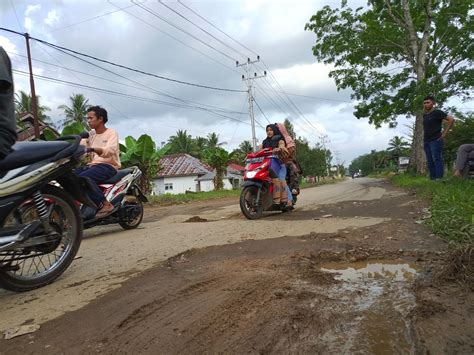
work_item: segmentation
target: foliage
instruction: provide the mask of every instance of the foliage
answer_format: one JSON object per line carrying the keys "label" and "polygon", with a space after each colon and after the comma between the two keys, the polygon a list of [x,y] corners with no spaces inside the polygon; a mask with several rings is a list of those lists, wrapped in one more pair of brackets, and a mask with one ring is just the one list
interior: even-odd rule
{"label": "foliage", "polygon": [[178,130],[175,135],[171,136],[168,141],[169,145],[169,153],[172,154],[182,153],[191,154],[195,153],[194,147],[194,143],[191,135],[188,134],[186,130]]}
{"label": "foliage", "polygon": [[285,119],[284,121],[284,125],[287,131],[291,138],[296,139],[296,135],[295,133],[293,124],[291,123],[289,119]]}
{"label": "foliage", "polygon": [[389,170],[394,171],[396,168],[395,163],[392,159],[388,151],[384,150],[380,151],[373,150],[368,154],[362,155],[353,160],[349,166],[349,172],[351,175],[356,172],[361,171],[363,176],[384,171]]}
{"label": "foliage", "polygon": [[[33,113],[32,96],[21,90],[15,94],[15,111],[17,122],[23,114],[28,113]],[[52,110],[48,107],[40,104],[40,96],[36,95],[36,99],[38,108],[38,118],[45,123],[51,124],[51,118],[45,113]]]}
{"label": "foliage", "polygon": [[193,193],[179,194],[166,194],[155,196],[157,195],[150,196],[149,199],[151,203],[155,203],[159,205],[170,205],[186,203],[198,200],[210,200],[229,197],[238,197],[241,191],[239,188],[234,190],[223,190],[204,192]]}
{"label": "foliage", "polygon": [[238,164],[242,165],[245,161],[246,156],[253,151],[252,143],[248,140],[244,140],[239,146],[239,147],[232,152],[233,156],[233,161]]}
{"label": "foliage", "polygon": [[233,153],[229,153],[224,149],[220,147],[215,147],[209,148],[204,152],[204,162],[206,163],[216,171],[216,174],[213,180],[215,190],[219,190],[223,189],[223,179],[225,175],[227,168],[228,164],[233,161]]}
{"label": "foliage", "polygon": [[312,148],[309,146],[309,142],[305,139],[300,137],[295,140],[296,148],[296,157],[301,166],[304,176],[327,176],[330,162],[331,162],[331,158],[329,150],[325,150],[322,146],[318,145]]}
{"label": "foliage", "polygon": [[441,105],[449,98],[455,96],[466,99],[472,95],[473,80],[472,53],[473,49],[472,34],[472,19],[474,3],[470,1],[449,1],[369,0],[367,7],[354,10],[347,6],[347,1],[342,1],[340,8],[333,9],[326,6],[312,17],[304,28],[316,33],[316,43],[313,47],[313,53],[317,59],[336,68],[329,73],[334,79],[338,89],[353,89],[352,97],[357,100],[354,113],[357,118],[368,118],[369,122],[379,127],[383,122],[395,123],[398,115],[416,116],[415,134],[411,160],[418,172],[422,172],[424,159],[422,143],[423,131],[421,105],[423,97],[428,94],[434,94]]}
{"label": "foliage", "polygon": [[143,134],[137,140],[131,136],[125,137],[125,145],[120,144],[121,158],[122,167],[138,166],[142,173],[139,183],[139,186],[145,195],[151,192],[152,185],[151,183],[152,179],[160,169],[159,162],[163,155],[167,153],[169,146],[167,145],[156,151],[156,145],[149,135]]}
{"label": "foliage", "polygon": [[387,149],[392,155],[395,159],[401,156],[409,155],[409,142],[405,141],[403,137],[395,136],[389,141],[389,145]]}
{"label": "foliage", "polygon": [[87,110],[91,105],[88,104],[88,101],[83,94],[72,94],[69,98],[70,102],[70,106],[64,105],[58,106],[58,109],[62,109],[66,117],[61,123],[62,126],[66,126],[72,123],[76,122],[81,123],[85,125],[87,124],[86,116],[87,114]]}
{"label": "foliage", "polygon": [[430,210],[431,216],[426,222],[432,228],[433,232],[452,243],[459,244],[474,244],[474,184],[469,180],[447,179],[440,181],[433,181],[423,177],[417,177],[406,174],[397,176],[393,177],[393,181],[398,185],[403,187],[414,188],[431,199],[431,205]]}
{"label": "foliage", "polygon": [[445,162],[448,167],[451,167],[456,158],[457,152],[460,145],[469,143],[472,144],[474,143],[474,115],[471,111],[471,113],[464,115],[458,114],[454,125],[447,137],[445,138],[443,157]]}

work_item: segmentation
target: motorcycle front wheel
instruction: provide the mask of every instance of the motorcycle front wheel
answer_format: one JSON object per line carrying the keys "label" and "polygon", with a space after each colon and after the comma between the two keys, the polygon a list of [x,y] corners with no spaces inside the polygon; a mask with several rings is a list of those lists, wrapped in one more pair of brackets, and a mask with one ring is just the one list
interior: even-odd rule
{"label": "motorcycle front wheel", "polygon": [[[32,290],[46,285],[53,282],[57,278],[67,269],[74,259],[80,246],[83,233],[82,219],[73,199],[62,189],[55,186],[47,185],[42,189],[41,193],[46,203],[49,215],[49,222],[52,229],[57,235],[54,239],[34,246],[22,247],[0,252],[0,287],[13,291],[19,292]],[[7,222],[11,224],[26,224],[39,219],[36,207],[31,201],[18,209]]]}
{"label": "motorcycle front wheel", "polygon": [[252,220],[261,218],[263,211],[263,207],[260,199],[257,204],[258,187],[254,186],[246,186],[242,191],[240,195],[240,207],[242,212],[246,218]]}

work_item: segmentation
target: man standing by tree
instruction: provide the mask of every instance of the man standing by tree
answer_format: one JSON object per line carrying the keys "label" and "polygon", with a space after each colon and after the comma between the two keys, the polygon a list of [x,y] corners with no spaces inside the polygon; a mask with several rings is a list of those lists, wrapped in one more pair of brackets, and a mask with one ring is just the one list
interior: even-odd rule
{"label": "man standing by tree", "polygon": [[[449,130],[452,126],[454,122],[454,118],[442,111],[434,108],[435,100],[433,96],[425,96],[423,103],[425,113],[423,116],[424,140],[424,146],[430,177],[433,180],[442,178],[444,171],[442,155],[443,142]],[[442,120],[447,120],[448,122],[443,132],[442,131]]]}
{"label": "man standing by tree", "polygon": [[11,150],[11,146],[16,142],[16,122],[14,112],[14,93],[11,63],[8,56],[2,47],[0,47],[0,159],[3,159]]}

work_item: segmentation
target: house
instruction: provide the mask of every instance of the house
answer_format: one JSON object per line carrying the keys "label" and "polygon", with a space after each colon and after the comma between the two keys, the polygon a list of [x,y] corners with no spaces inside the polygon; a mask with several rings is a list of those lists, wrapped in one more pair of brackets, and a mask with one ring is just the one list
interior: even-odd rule
{"label": "house", "polygon": [[[35,139],[34,124],[34,116],[29,113],[25,113],[18,119],[16,128],[17,132],[17,141],[29,141]],[[59,137],[60,135],[56,130],[42,121],[38,119],[38,123],[40,135],[40,140],[45,138],[43,133],[45,129],[49,129],[52,134],[56,137]]]}
{"label": "house", "polygon": [[[213,180],[215,173],[212,168],[198,159],[188,154],[181,153],[163,156],[160,162],[162,168],[158,174],[153,180],[153,194],[158,195],[167,193],[174,194],[179,194],[189,192],[199,192],[212,191],[214,188]],[[223,180],[224,184],[224,189],[230,189],[237,188],[240,184],[242,177],[229,168]]]}

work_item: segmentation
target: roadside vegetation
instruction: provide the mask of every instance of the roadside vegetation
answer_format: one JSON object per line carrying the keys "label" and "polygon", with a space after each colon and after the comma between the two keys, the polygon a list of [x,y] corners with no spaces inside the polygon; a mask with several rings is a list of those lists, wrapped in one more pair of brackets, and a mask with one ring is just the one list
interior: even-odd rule
{"label": "roadside vegetation", "polygon": [[424,177],[409,175],[411,174],[403,174],[392,177],[392,181],[399,186],[412,189],[431,200],[431,205],[430,209],[431,217],[426,220],[426,224],[430,226],[433,232],[455,246],[474,246],[474,184],[472,181],[450,178],[439,181],[432,181]]}
{"label": "roadside vegetation", "polygon": [[234,197],[238,198],[241,190],[239,189],[235,189],[233,190],[220,190],[214,191],[193,193],[179,194],[171,194],[155,195],[149,196],[149,201],[153,204],[166,206],[170,205],[186,203],[194,201],[205,200],[211,200],[228,197]]}

